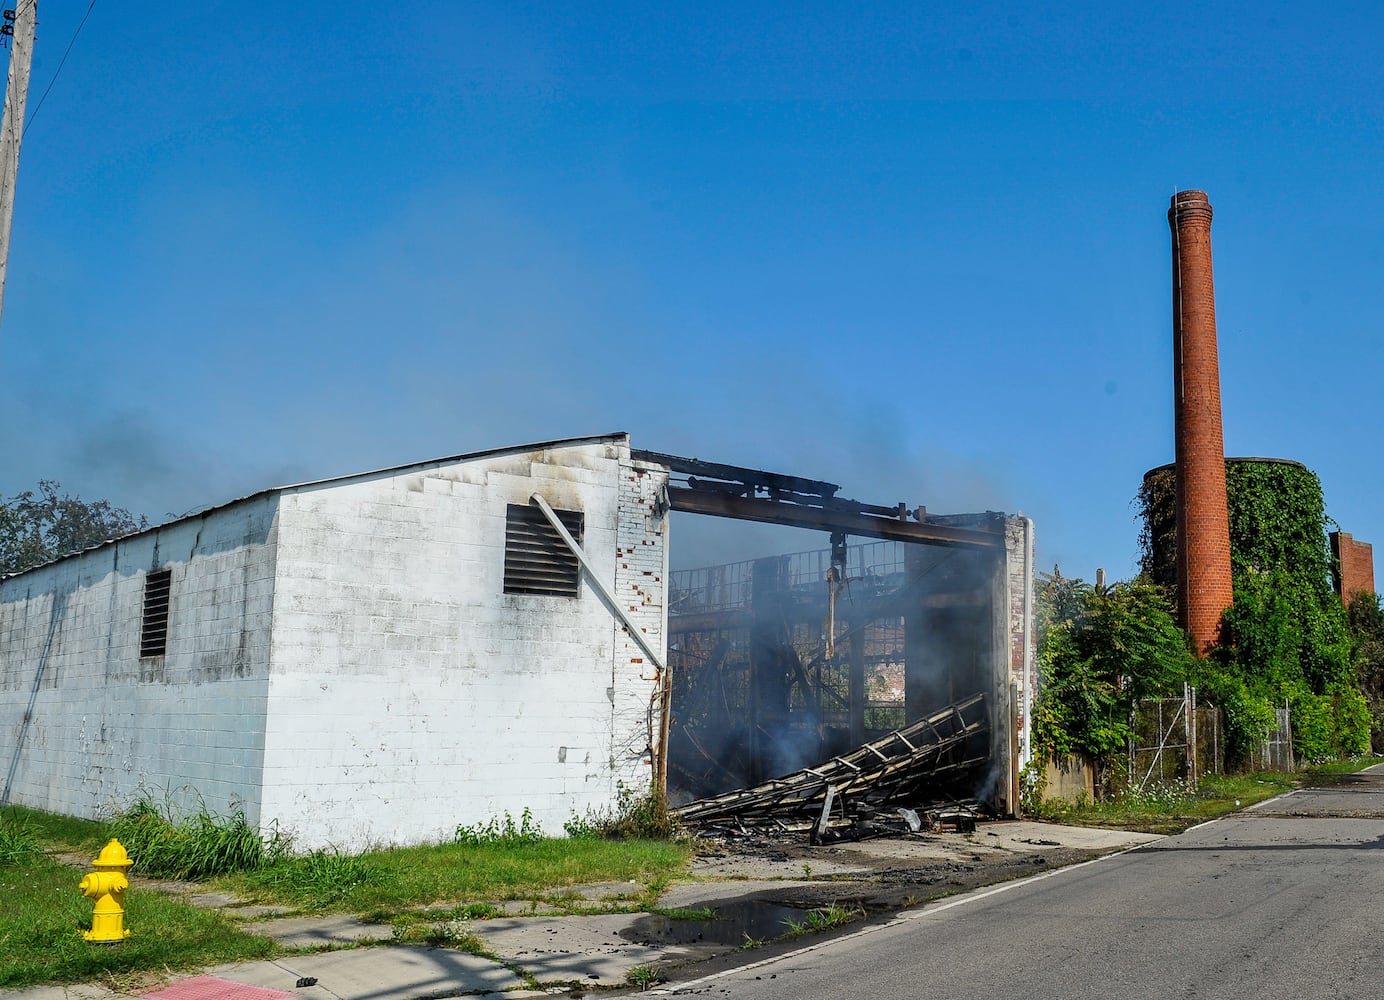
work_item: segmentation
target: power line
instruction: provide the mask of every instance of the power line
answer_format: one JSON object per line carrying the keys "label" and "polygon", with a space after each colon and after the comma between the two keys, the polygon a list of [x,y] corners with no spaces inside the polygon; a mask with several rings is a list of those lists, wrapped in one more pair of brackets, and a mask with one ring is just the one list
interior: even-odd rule
{"label": "power line", "polygon": [[94,7],[96,0],[91,0],[89,7],[75,31],[53,75],[25,125],[21,136],[27,134],[28,129],[32,124],[63,68],[76,40]]}

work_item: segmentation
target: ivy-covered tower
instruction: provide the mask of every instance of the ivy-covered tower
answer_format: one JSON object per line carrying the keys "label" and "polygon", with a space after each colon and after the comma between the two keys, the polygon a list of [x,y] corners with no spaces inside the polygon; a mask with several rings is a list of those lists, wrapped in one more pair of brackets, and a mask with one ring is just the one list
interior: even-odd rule
{"label": "ivy-covered tower", "polygon": [[[1231,545],[1232,573],[1263,575],[1282,570],[1325,585],[1328,577],[1323,491],[1319,478],[1302,463],[1286,459],[1259,457],[1231,457],[1224,462]],[[1170,463],[1145,472],[1138,499],[1143,523],[1141,535],[1142,569],[1153,581],[1178,596],[1178,552],[1177,467]]]}
{"label": "ivy-covered tower", "polygon": [[[1254,669],[1282,675],[1283,665],[1291,663],[1293,676],[1304,676],[1316,693],[1323,693],[1332,682],[1349,683],[1350,655],[1341,600],[1333,591],[1322,485],[1317,475],[1297,461],[1257,457],[1225,459],[1232,564],[1237,596],[1244,602],[1232,626],[1231,642],[1238,643],[1237,658]],[[1141,538],[1144,571],[1158,584],[1171,588],[1177,577],[1178,528],[1176,508],[1176,469],[1170,463],[1147,472],[1138,495],[1144,523]]]}
{"label": "ivy-covered tower", "polygon": [[1234,602],[1223,441],[1210,232],[1212,209],[1204,191],[1190,190],[1174,194],[1168,215],[1172,238],[1175,444],[1177,532],[1177,591],[1180,622],[1192,638],[1197,653],[1203,654],[1217,643],[1222,612]]}

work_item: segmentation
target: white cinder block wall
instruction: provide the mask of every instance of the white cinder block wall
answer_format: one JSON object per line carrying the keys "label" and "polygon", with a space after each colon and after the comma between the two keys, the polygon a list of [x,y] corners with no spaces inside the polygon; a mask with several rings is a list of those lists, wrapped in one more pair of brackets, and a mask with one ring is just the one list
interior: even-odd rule
{"label": "white cinder block wall", "polygon": [[[450,836],[456,826],[529,810],[547,832],[558,834],[567,818],[614,807],[621,784],[639,794],[650,787],[652,744],[658,740],[657,671],[584,576],[577,599],[503,593],[506,508],[540,493],[554,508],[584,512],[583,548],[623,610],[661,658],[665,655],[666,470],[631,461],[627,437],[616,435],[411,467],[278,490],[166,525],[0,582],[0,773],[14,802],[81,817],[126,804],[142,792],[223,813],[239,805],[253,822],[294,832],[301,848],[411,842]],[[138,655],[146,574],[154,568],[172,572],[167,653],[142,660]]]}
{"label": "white cinder block wall", "polygon": [[642,792],[649,783],[649,708],[657,680],[596,590],[584,581],[578,598],[503,594],[506,508],[540,492],[553,507],[585,513],[583,548],[661,654],[667,518],[658,503],[667,475],[631,463],[627,439],[621,436],[504,453],[284,490],[281,501],[262,815],[294,833],[300,846],[354,849],[373,843],[405,843],[450,836],[456,826],[529,810],[547,833],[559,833],[571,815],[612,806],[620,780]]}
{"label": "white cinder block wall", "polygon": [[[269,495],[189,518],[0,581],[0,780],[9,788],[9,801],[58,813],[92,818],[108,807],[126,805],[142,791],[182,806],[204,805],[219,813],[241,804],[252,822],[257,822],[272,599],[275,500]],[[139,659],[145,576],[152,568],[172,571],[167,654]]]}

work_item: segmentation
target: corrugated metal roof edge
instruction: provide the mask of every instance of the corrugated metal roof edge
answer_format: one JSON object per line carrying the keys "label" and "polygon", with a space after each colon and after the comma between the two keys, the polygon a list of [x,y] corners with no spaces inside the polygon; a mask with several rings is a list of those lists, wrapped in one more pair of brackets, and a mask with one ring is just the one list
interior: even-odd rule
{"label": "corrugated metal roof edge", "polygon": [[404,472],[410,470],[493,457],[509,453],[516,453],[591,443],[622,441],[629,446],[629,432],[614,432],[607,434],[583,436],[495,448],[321,479],[271,487],[218,504],[209,506],[134,532],[112,538],[99,544],[75,551],[17,573],[0,576],[0,580],[10,580],[102,548],[155,532],[274,494]]}

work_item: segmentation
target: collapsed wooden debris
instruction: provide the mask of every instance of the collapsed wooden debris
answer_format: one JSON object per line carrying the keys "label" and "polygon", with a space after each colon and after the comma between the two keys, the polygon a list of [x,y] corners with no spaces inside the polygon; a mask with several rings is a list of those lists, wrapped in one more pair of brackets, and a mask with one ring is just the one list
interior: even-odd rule
{"label": "collapsed wooden debris", "polygon": [[984,694],[977,694],[850,752],[758,785],[691,802],[671,811],[680,824],[700,829],[719,828],[723,831],[808,830],[814,843],[835,839],[938,828],[949,823],[958,829],[973,828],[978,806],[972,801],[948,800],[942,808],[907,808],[937,805],[957,779],[986,767],[990,758],[985,740],[991,726]]}

